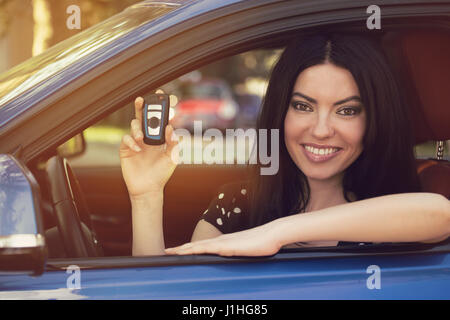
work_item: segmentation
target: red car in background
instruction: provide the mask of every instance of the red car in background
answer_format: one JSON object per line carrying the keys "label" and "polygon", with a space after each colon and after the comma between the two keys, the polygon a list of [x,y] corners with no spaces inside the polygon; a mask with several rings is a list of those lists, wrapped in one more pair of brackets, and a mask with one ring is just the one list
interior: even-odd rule
{"label": "red car in background", "polygon": [[194,121],[201,121],[202,129],[205,130],[209,128],[216,128],[224,131],[227,128],[234,128],[237,114],[238,116],[239,106],[234,98],[230,87],[224,80],[218,79],[204,79],[197,81],[183,81],[177,88],[177,96],[179,101],[175,107],[175,113],[172,124],[176,128],[185,128],[193,132],[194,126]]}

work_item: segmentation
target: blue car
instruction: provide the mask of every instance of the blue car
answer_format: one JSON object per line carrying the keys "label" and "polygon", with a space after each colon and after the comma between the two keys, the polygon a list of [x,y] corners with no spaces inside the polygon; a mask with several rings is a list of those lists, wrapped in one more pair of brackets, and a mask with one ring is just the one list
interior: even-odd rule
{"label": "blue car", "polygon": [[[373,1],[185,0],[144,1],[52,47],[46,51],[0,75],[0,299],[165,299],[199,300],[393,299],[450,299],[450,240],[434,243],[400,243],[285,249],[270,257],[225,257],[207,255],[131,257],[131,206],[119,163],[105,153],[109,165],[94,163],[75,165],[78,156],[90,152],[103,152],[82,133],[124,108],[128,110],[137,96],[144,96],[180,77],[225,58],[256,50],[280,50],[296,34],[330,29],[360,33],[378,39],[382,44],[396,73],[404,76],[406,89],[415,94],[413,110],[416,144],[434,140],[438,145],[438,153],[433,159],[417,159],[417,167],[426,190],[450,197],[450,164],[442,156],[442,146],[450,137],[450,94],[448,77],[450,49],[450,1],[390,0],[377,2],[381,12],[381,29],[370,29],[368,20],[373,13],[367,10]],[[246,165],[198,165],[179,165],[165,188],[164,219],[165,244],[168,248],[188,242],[196,223],[220,185],[241,179]],[[271,311],[256,303],[246,313],[265,314]]]}

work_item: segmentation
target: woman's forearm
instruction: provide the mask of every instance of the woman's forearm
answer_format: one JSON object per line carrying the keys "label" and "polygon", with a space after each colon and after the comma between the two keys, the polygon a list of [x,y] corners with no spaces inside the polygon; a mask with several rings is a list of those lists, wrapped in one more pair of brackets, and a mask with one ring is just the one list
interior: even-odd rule
{"label": "woman's forearm", "polygon": [[440,195],[429,193],[409,193],[384,196],[345,204],[307,213],[293,215],[273,221],[275,234],[280,246],[301,241],[328,241],[381,242],[416,242],[440,239],[450,235],[450,201]]}
{"label": "woman's forearm", "polygon": [[148,194],[138,199],[131,199],[132,213],[132,231],[133,237],[132,252],[133,256],[152,255],[165,255],[164,248],[165,248],[163,232],[163,191]]}

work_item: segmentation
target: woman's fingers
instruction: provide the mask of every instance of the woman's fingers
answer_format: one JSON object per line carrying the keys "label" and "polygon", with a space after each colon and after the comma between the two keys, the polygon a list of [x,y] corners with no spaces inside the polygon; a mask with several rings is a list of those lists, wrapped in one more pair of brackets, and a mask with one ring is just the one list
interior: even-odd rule
{"label": "woman's fingers", "polygon": [[189,251],[196,246],[198,246],[199,242],[190,242],[176,247],[168,248],[164,251],[169,254],[184,254]]}
{"label": "woman's fingers", "polygon": [[166,128],[165,137],[166,142],[167,144],[167,148],[169,149],[173,149],[174,146],[178,144],[178,139],[176,135],[172,126],[173,125],[168,124]]}
{"label": "woman's fingers", "polygon": [[196,254],[209,253],[204,250],[206,249],[199,246],[192,246],[194,247],[190,247],[175,249],[167,249],[165,250],[166,254],[175,255],[181,255]]}
{"label": "woman's fingers", "polygon": [[144,104],[144,99],[141,97],[137,97],[135,100],[135,118],[141,122],[142,122],[142,112]]}
{"label": "woman's fingers", "polygon": [[178,139],[176,135],[172,126],[172,125],[168,124],[166,128],[165,137],[166,142],[167,146],[166,150],[167,154],[171,157],[173,162],[177,164],[178,164],[180,159],[179,156],[179,150],[175,149],[178,144]]}
{"label": "woman's fingers", "polygon": [[127,134],[123,136],[122,140],[121,149],[123,150],[128,148],[129,149],[136,152],[140,152],[142,150],[136,142],[130,135]]}
{"label": "woman's fingers", "polygon": [[131,135],[135,140],[139,141],[143,140],[142,124],[140,123],[142,122],[137,119],[133,119],[131,122]]}
{"label": "woman's fingers", "polygon": [[178,255],[193,254],[212,253],[221,254],[218,245],[220,244],[217,240],[213,239],[206,239],[201,241],[191,242],[187,243],[180,246],[165,249],[166,254],[174,254]]}
{"label": "woman's fingers", "polygon": [[141,128],[141,124],[139,120],[134,118],[131,122],[130,129],[130,134],[126,134],[123,136],[121,145],[120,149],[123,150],[129,149],[135,152],[139,152],[142,150],[139,144],[139,142],[143,141],[143,134]]}

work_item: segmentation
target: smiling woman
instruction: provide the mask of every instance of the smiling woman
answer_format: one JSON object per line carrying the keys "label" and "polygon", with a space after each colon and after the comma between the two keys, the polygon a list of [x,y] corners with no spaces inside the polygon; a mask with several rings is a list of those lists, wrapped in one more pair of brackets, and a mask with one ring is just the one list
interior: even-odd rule
{"label": "smiling woman", "polygon": [[[278,128],[284,132],[285,139],[280,142],[280,174],[272,177],[255,176],[253,189],[251,225],[260,225],[280,217],[348,202],[351,198],[360,200],[390,194],[421,191],[415,167],[412,138],[408,112],[399,88],[380,48],[373,40],[361,36],[337,34],[333,35],[318,35],[307,38],[299,37],[288,46],[273,71],[259,123],[260,128]],[[326,153],[328,148],[337,151],[324,158],[321,152]]]}
{"label": "smiling woman", "polygon": [[[359,156],[363,149],[363,138],[366,120],[365,110],[361,104],[358,87],[349,71],[330,63],[326,63],[308,68],[300,74],[294,86],[294,93],[284,121],[285,135],[285,143],[290,156],[297,166],[308,178],[309,186],[325,179],[336,180],[335,184],[339,184],[345,171]],[[338,192],[341,196],[341,201],[345,201],[342,192]],[[314,206],[310,206],[309,210],[314,210]]]}
{"label": "smiling woman", "polygon": [[[280,170],[277,175],[267,176],[257,175],[258,165],[248,186],[249,193],[245,203],[239,202],[246,212],[228,218],[220,213],[229,210],[226,205],[213,201],[194,232],[193,240],[204,239],[203,232],[215,235],[226,233],[233,234],[207,242],[194,243],[165,252],[187,254],[204,252],[247,255],[272,254],[282,247],[344,245],[354,241],[361,243],[371,242],[420,241],[432,238],[442,240],[449,235],[449,203],[443,196],[417,193],[421,190],[415,168],[412,137],[407,109],[393,75],[379,46],[369,39],[350,35],[320,35],[307,38],[299,37],[288,46],[273,70],[259,120],[258,129],[279,129],[285,134],[280,143]],[[412,223],[417,217],[416,224],[401,236],[402,219],[411,219]],[[441,214],[443,225],[439,227],[427,225],[436,212]],[[237,190],[234,194],[228,185],[228,198],[241,199]],[[378,197],[415,191],[414,196]],[[255,248],[253,239],[266,247],[262,252]],[[410,205],[413,201],[418,205],[416,218]],[[383,224],[391,224],[392,230],[383,230]],[[429,232],[428,236],[418,236],[423,231]],[[204,230],[215,228],[217,233]],[[388,212],[384,218],[379,211]],[[362,200],[377,197],[375,201]],[[269,244],[261,238],[271,239]],[[249,247],[244,245],[246,236]],[[427,219],[425,225],[418,222]]]}
{"label": "smiling woman", "polygon": [[[333,34],[296,38],[288,45],[273,70],[258,122],[257,129],[277,129],[284,133],[284,138],[279,141],[279,172],[273,175],[260,175],[261,163],[256,164],[250,180],[224,187],[217,198],[213,199],[194,230],[191,243],[164,251],[170,254],[215,253],[223,255],[268,255],[276,253],[281,247],[297,243],[304,245],[343,245],[347,242],[435,242],[448,237],[450,230],[450,204],[446,198],[436,194],[422,193],[415,167],[412,137],[407,109],[393,75],[382,52],[374,41],[359,36],[340,34]],[[133,213],[133,254],[160,254],[164,248],[161,224],[162,214],[162,189],[176,166],[168,160],[167,151],[150,149],[142,145],[140,131],[132,122],[132,136],[125,136],[121,149],[123,173],[132,199]],[[144,185],[143,176],[132,178],[132,172],[147,159],[151,156],[153,164],[145,165],[159,175],[149,172]],[[137,116],[143,102],[136,100]],[[175,143],[169,140],[167,150],[171,150]],[[144,151],[133,151],[137,145],[144,147]],[[171,127],[166,134],[171,136]]]}

